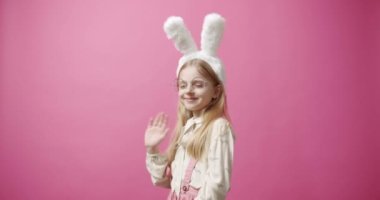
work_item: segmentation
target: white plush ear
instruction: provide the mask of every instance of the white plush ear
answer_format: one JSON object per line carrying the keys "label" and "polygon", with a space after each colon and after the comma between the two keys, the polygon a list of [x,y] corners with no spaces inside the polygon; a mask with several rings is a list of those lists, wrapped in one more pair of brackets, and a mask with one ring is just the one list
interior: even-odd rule
{"label": "white plush ear", "polygon": [[204,20],[201,37],[201,50],[212,56],[216,56],[219,45],[223,35],[225,20],[223,17],[218,14],[214,13],[207,15]]}
{"label": "white plush ear", "polygon": [[164,24],[164,30],[166,33],[167,37],[173,41],[177,50],[178,50],[183,54],[188,54],[197,51],[197,47],[191,35],[191,34],[186,27],[182,18],[180,17],[173,16],[168,18]]}

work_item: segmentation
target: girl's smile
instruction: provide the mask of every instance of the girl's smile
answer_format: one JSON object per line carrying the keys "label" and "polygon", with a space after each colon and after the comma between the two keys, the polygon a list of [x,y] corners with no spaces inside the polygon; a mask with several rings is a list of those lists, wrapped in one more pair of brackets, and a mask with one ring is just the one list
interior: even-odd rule
{"label": "girl's smile", "polygon": [[182,98],[187,102],[192,103],[196,101],[198,98],[191,97],[193,98],[189,97],[191,98]]}

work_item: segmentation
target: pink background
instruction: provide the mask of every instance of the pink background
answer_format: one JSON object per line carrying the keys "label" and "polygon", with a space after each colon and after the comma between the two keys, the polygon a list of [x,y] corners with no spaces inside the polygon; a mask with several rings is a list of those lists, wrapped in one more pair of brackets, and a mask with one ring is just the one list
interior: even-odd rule
{"label": "pink background", "polygon": [[228,3],[214,0],[123,1],[1,0],[0,8],[0,200],[81,200],[164,199],[169,191],[152,186],[145,166],[144,131],[149,117],[160,111],[168,112],[171,120],[169,124],[174,125],[177,97],[174,85],[176,64],[180,55],[162,31],[162,24],[169,15],[182,15],[198,42],[204,15],[213,11],[221,13],[227,20],[225,35],[219,52],[227,67],[229,107],[237,138],[231,191],[228,199],[287,200],[380,200],[380,68],[380,2],[375,0],[340,1],[334,0],[313,1],[295,0],[235,0]]}

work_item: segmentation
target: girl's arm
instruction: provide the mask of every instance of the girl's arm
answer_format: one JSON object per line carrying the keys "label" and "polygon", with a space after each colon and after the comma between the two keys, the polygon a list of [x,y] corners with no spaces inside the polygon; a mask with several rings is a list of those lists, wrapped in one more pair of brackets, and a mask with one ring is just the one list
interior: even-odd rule
{"label": "girl's arm", "polygon": [[158,153],[152,154],[148,152],[147,151],[146,162],[147,169],[151,176],[152,183],[157,186],[168,188],[170,188],[170,184],[171,180],[170,176],[171,175],[166,173],[168,169],[168,162],[166,157]]}
{"label": "girl's arm", "polygon": [[232,169],[233,154],[234,146],[234,139],[232,131],[227,120],[223,119],[219,119],[215,121],[211,137],[210,147],[207,158],[208,166],[204,183],[200,189],[196,200],[224,200],[230,188],[230,181]]}
{"label": "girl's arm", "polygon": [[145,145],[147,150],[146,161],[146,165],[149,173],[150,173],[153,184],[159,186],[166,187],[170,187],[170,178],[166,175],[165,171],[168,165],[168,162],[166,156],[160,155],[158,150],[158,146],[162,141],[168,133],[167,122],[167,116],[163,113],[159,113],[156,117],[151,119],[146,130],[145,135]]}

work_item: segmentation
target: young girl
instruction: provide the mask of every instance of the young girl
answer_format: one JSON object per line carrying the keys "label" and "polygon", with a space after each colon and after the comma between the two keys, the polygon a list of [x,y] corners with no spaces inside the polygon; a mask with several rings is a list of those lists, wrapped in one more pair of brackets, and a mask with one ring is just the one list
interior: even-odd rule
{"label": "young girl", "polygon": [[211,14],[205,17],[202,33],[202,50],[198,51],[189,32],[184,25],[183,20],[178,17],[170,17],[165,24],[165,30],[169,38],[174,40],[177,47],[184,55],[180,60],[177,70],[177,82],[179,99],[178,108],[178,119],[174,136],[165,154],[159,153],[158,146],[168,133],[167,122],[167,116],[162,113],[151,119],[145,134],[145,144],[147,151],[146,165],[154,185],[171,188],[168,199],[203,199],[216,200],[225,199],[230,187],[234,142],[233,134],[227,116],[227,109],[224,85],[225,81],[223,64],[216,56],[216,50],[222,35],[225,20],[219,14]]}

